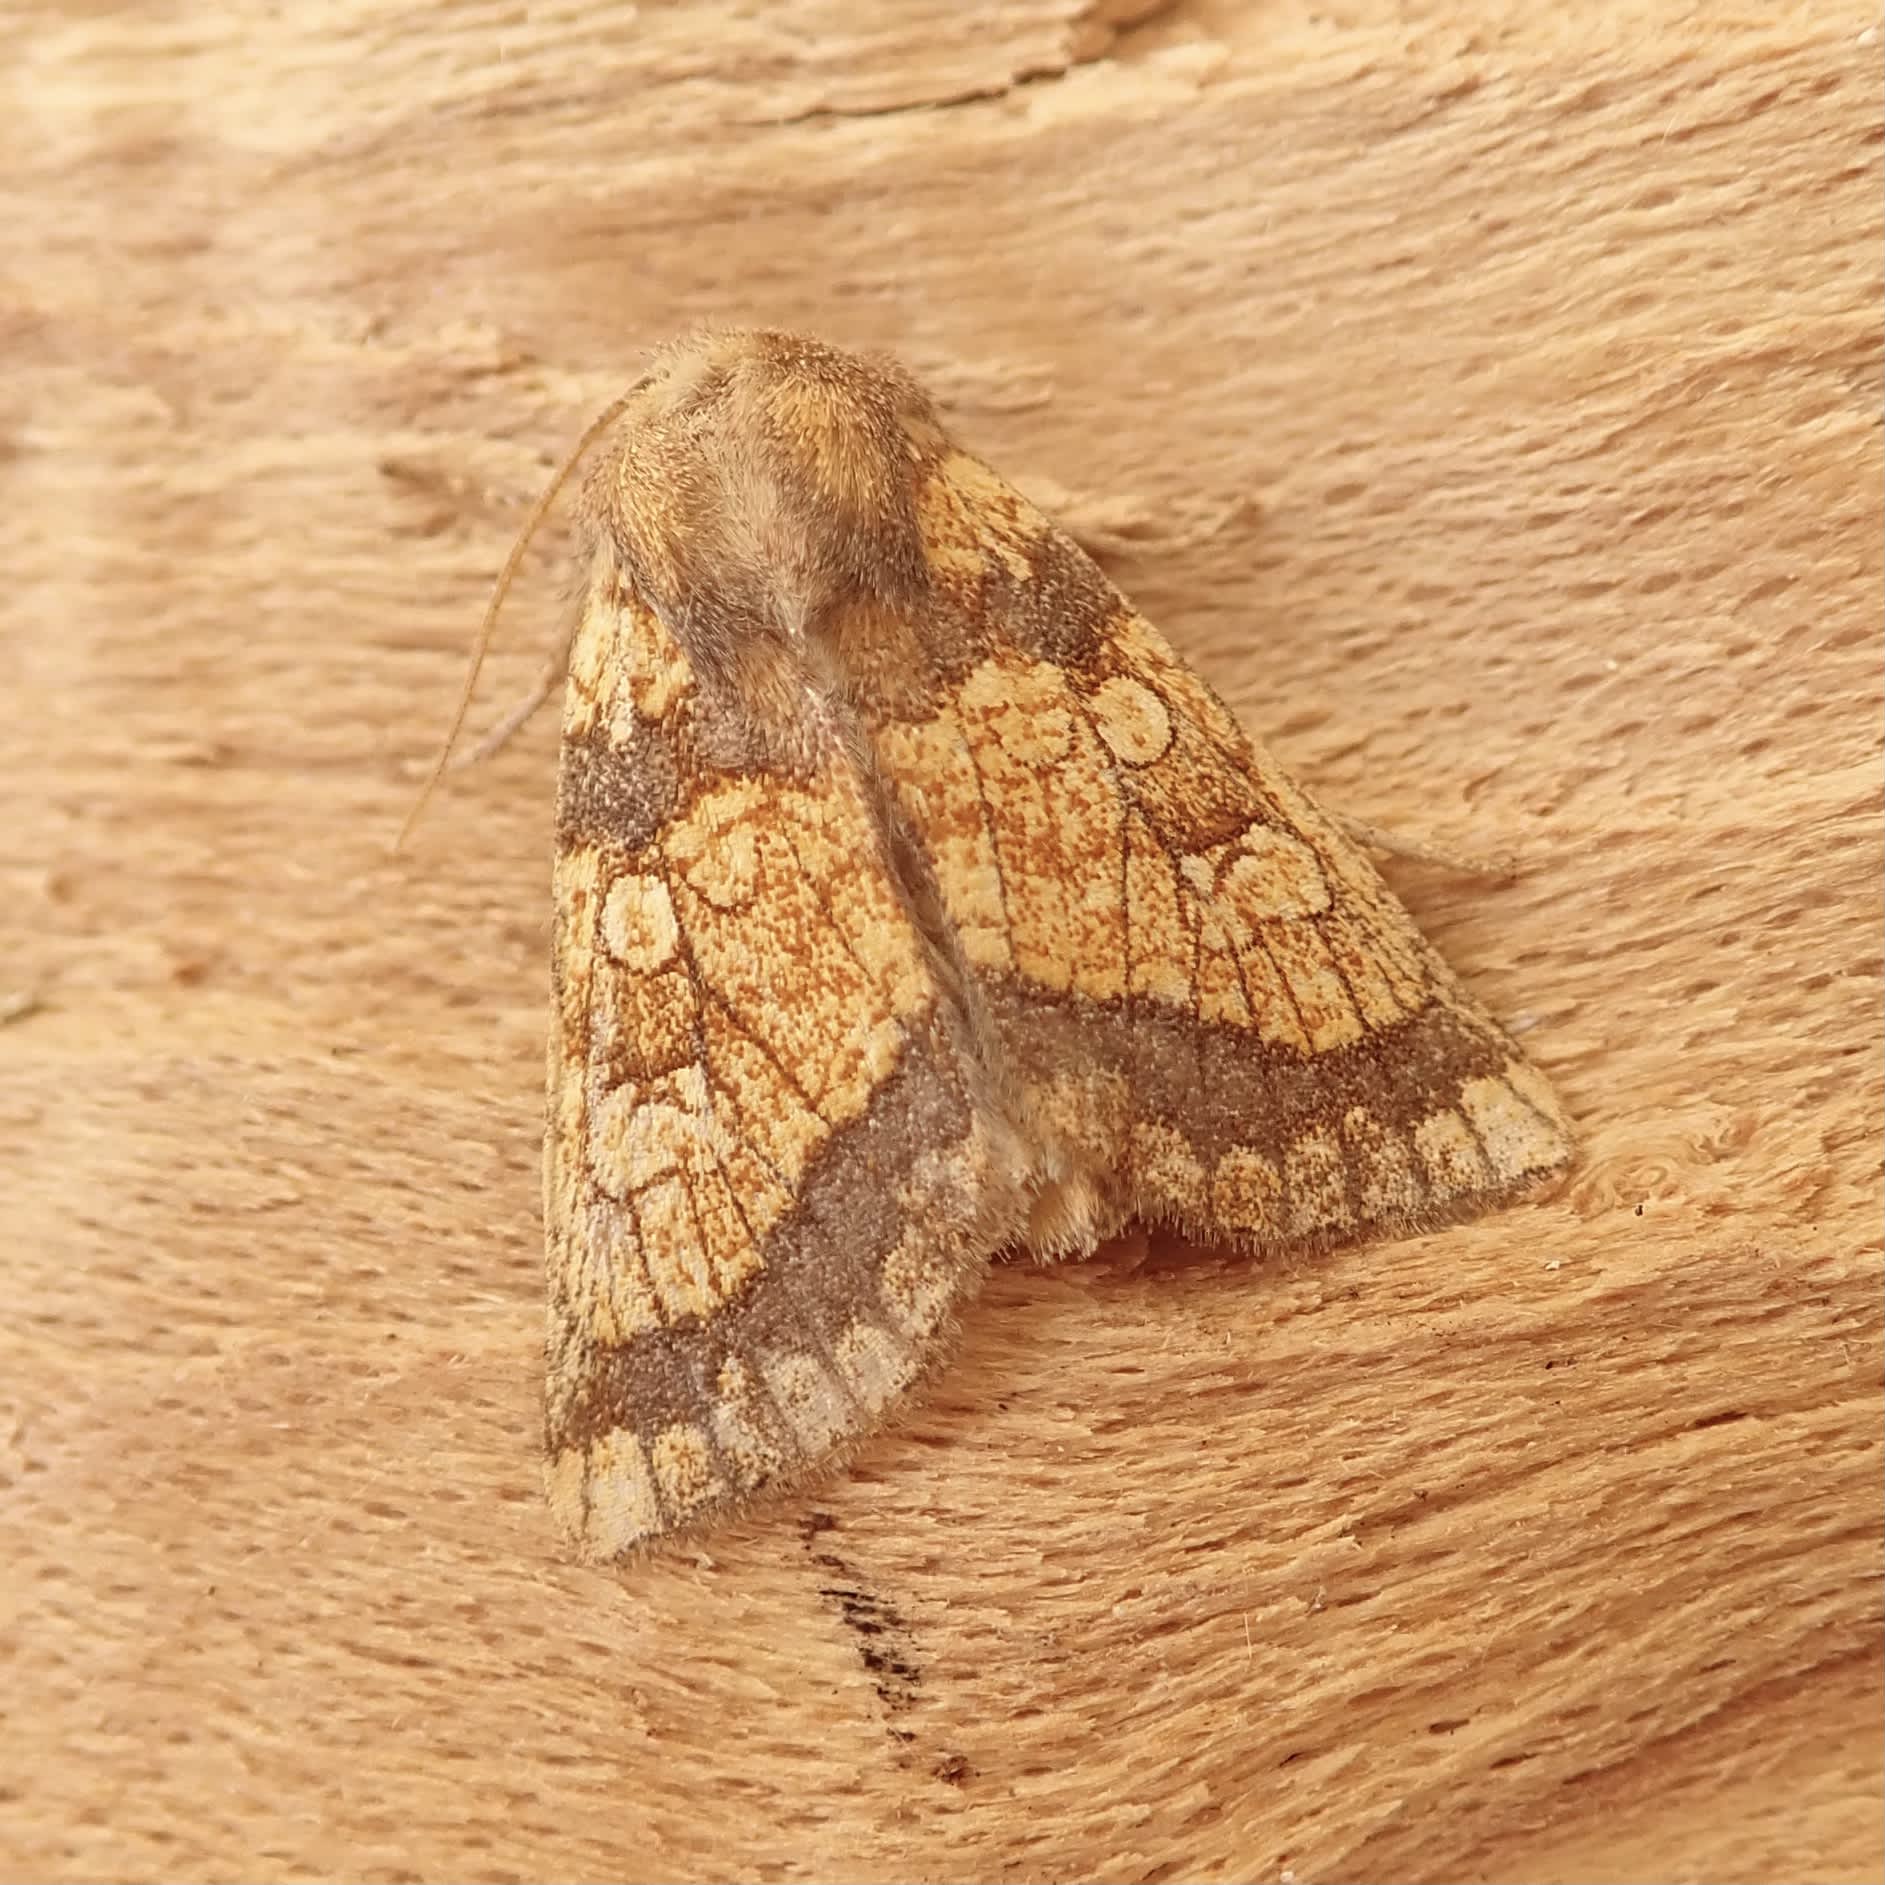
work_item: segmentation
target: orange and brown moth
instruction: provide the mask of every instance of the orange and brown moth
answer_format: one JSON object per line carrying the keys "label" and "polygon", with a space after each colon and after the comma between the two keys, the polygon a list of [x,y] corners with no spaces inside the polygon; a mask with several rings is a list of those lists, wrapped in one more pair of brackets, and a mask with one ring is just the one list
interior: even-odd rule
{"label": "orange and brown moth", "polygon": [[548,1253],[547,1478],[553,1512],[583,1555],[605,1560],[709,1523],[829,1462],[881,1423],[933,1363],[995,1254],[1016,1245],[1050,1259],[1088,1253],[1132,1216],[1256,1254],[1413,1232],[1510,1200],[1567,1164],[1569,1133],[1546,1083],[1435,955],[1357,846],[1272,760],[1072,540],[948,434],[921,388],[898,366],[780,331],[700,335],[666,350],[622,402],[584,496],[594,555],[569,650],[557,816],[545,1207]]}

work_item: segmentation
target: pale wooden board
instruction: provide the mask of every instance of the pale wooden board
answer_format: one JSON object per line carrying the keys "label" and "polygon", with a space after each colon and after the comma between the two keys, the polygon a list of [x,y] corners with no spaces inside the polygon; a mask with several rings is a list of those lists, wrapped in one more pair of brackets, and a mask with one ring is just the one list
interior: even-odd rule
{"label": "pale wooden board", "polygon": [[[9,237],[0,408],[0,1005],[0,1237],[9,1283],[0,1354],[0,1875],[10,1878],[1865,1879],[1881,1874],[1879,46],[1870,9],[1501,4],[1113,6],[911,3],[868,9],[788,6],[11,8],[0,191]],[[386,849],[449,706],[485,586],[546,469],[654,340],[698,317],[768,319],[902,351],[975,446],[1114,544],[1111,571],[1326,801],[1367,820],[1528,863],[1510,886],[1390,867],[1426,928],[1559,1083],[1589,1143],[1559,1199],[1438,1238],[1265,1271],[1182,1249],[997,1277],[945,1382],[838,1481],[688,1559],[613,1577],[559,1562],[538,1492],[538,1149],[553,728],[547,717],[436,805],[409,856]],[[554,555],[518,591],[480,712],[526,685],[559,607]]]}

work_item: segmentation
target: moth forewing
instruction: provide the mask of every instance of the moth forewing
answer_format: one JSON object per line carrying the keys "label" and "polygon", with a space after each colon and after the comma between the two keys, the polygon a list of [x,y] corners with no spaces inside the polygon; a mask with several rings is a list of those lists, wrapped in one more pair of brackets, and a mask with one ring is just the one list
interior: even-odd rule
{"label": "moth forewing", "polygon": [[1570,1136],[1544,1079],[1439,961],[1357,846],[1285,775],[1070,538],[950,436],[902,369],[788,333],[733,331],[672,346],[627,399],[585,495],[597,570],[570,651],[558,801],[547,1181],[549,1491],[558,1519],[585,1555],[612,1559],[797,1481],[878,1427],[943,1349],[958,1310],[1004,1245],[1077,1255],[1136,1215],[1253,1252],[1350,1241],[1458,1219],[1517,1196],[1566,1165]]}

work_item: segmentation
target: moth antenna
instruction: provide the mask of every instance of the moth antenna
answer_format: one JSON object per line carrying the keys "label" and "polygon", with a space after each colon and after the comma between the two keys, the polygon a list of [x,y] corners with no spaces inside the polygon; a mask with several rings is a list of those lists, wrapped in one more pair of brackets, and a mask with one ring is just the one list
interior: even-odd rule
{"label": "moth antenna", "polygon": [[401,826],[392,848],[400,851],[441,781],[465,722],[481,667],[493,637],[497,617],[526,551],[567,482],[598,439],[620,417],[635,394],[633,389],[614,400],[585,430],[531,508],[498,575],[475,641],[461,693],[436,762]]}

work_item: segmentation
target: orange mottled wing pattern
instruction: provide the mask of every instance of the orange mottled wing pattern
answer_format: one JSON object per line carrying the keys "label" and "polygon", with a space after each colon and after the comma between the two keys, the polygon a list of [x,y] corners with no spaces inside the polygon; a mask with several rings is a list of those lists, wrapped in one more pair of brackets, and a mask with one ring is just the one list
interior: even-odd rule
{"label": "orange mottled wing pattern", "polygon": [[746,730],[732,704],[706,693],[659,618],[639,602],[604,555],[573,648],[565,716],[554,898],[554,1003],[545,1176],[548,1239],[548,1481],[554,1514],[585,1555],[612,1559],[659,1535],[700,1527],[772,1485],[788,1482],[871,1427],[930,1359],[951,1308],[1018,1224],[1018,1181],[978,1100],[979,1072],[888,871],[859,777],[833,737],[811,730],[798,757],[728,763]]}
{"label": "orange mottled wing pattern", "polygon": [[932,583],[929,636],[933,683],[926,713],[880,713],[873,732],[882,770],[935,867],[943,904],[981,991],[1014,1108],[1048,1178],[1033,1208],[1032,1239],[1047,1250],[1084,1251],[1129,1215],[1171,1221],[1196,1237],[1262,1246],[1323,1244],[1459,1218],[1523,1191],[1568,1162],[1570,1137],[1547,1084],[1435,955],[1365,857],[1242,730],[1224,705],[1066,537],[979,461],[951,451],[930,466],[919,502]]}
{"label": "orange mottled wing pattern", "polygon": [[1135,1213],[1250,1248],[1310,1246],[1441,1222],[1517,1195],[1567,1162],[1569,1137],[1546,1084],[1437,959],[1372,869],[1066,536],[950,438],[902,369],[790,334],[703,335],[664,354],[625,399],[614,447],[588,484],[594,571],[570,654],[559,798],[545,1198],[549,1280],[547,1443],[551,1506],[582,1553],[605,1560],[707,1524],[828,1461],[884,1420],[940,1349],[952,1314],[1004,1244],[1077,1253]]}

